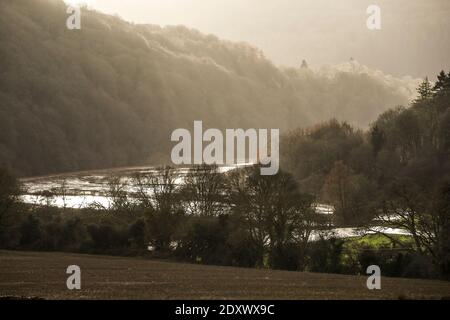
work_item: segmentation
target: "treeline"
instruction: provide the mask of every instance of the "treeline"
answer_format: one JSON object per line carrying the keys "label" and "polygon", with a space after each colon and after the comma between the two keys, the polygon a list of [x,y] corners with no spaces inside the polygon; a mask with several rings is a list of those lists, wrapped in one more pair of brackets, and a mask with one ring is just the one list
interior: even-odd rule
{"label": "treeline", "polygon": [[247,44],[223,41],[212,35],[205,35],[181,26],[164,28],[150,25],[133,25],[118,18],[93,11],[82,10],[82,30],[66,30],[66,5],[60,0],[2,0],[0,4],[1,17],[0,22],[0,166],[7,167],[19,175],[39,175],[51,173],[134,165],[167,163],[170,152],[170,133],[177,128],[191,128],[193,120],[203,120],[205,126],[217,128],[270,128],[291,129],[316,123],[334,116],[364,126],[390,106],[405,103],[412,93],[408,91],[409,83],[390,77],[358,72],[359,66],[354,62],[351,71],[325,75],[306,69],[279,69],[266,59],[259,50]]}
{"label": "treeline", "polygon": [[[60,209],[49,206],[31,206],[16,204],[21,210],[13,210],[3,222],[13,221],[2,232],[2,245],[9,248],[48,250],[71,250],[94,253],[127,253],[133,247],[139,254],[149,250],[160,256],[175,257],[193,262],[258,267],[287,268],[287,258],[292,259],[290,268],[298,269],[300,261],[289,256],[298,248],[305,249],[314,224],[320,222],[312,209],[313,197],[300,193],[291,175],[282,172],[273,177],[260,175],[260,168],[256,166],[223,174],[215,166],[199,166],[193,168],[183,177],[184,183],[176,183],[180,178],[178,171],[168,167],[143,175],[136,175],[132,182],[136,190],[132,195],[124,191],[130,181],[119,177],[111,177],[108,194],[111,204],[107,209],[99,206],[79,211],[68,209]],[[48,193],[43,196],[53,197]]]}
{"label": "treeline", "polygon": [[[376,232],[376,228],[372,226],[374,219],[378,225],[407,230],[412,234],[413,244],[416,251],[429,257],[448,275],[450,266],[450,75],[442,71],[433,86],[426,78],[418,89],[419,96],[409,108],[401,107],[389,110],[379,116],[368,131],[357,130],[345,122],[331,121],[306,130],[296,130],[286,135],[281,146],[283,150],[281,158],[285,169],[293,173],[302,190],[316,196],[319,202],[331,203],[335,208],[335,224],[343,226],[366,226],[368,230]],[[395,238],[384,235],[396,243]]]}
{"label": "treeline", "polygon": [[[1,175],[1,185],[11,185],[1,191],[0,204],[3,211],[0,230],[0,248],[18,250],[57,251],[162,258],[194,263],[291,270],[305,270],[316,272],[364,274],[368,265],[375,263],[383,267],[385,276],[436,277],[436,272],[422,269],[425,264],[416,264],[420,256],[407,250],[390,252],[391,244],[385,243],[375,249],[366,243],[350,242],[325,235],[330,226],[328,218],[318,214],[314,210],[314,198],[310,195],[301,193],[291,174],[281,172],[275,176],[261,176],[257,166],[226,173],[219,173],[216,167],[200,166],[191,169],[183,178],[185,182],[181,185],[175,182],[181,178],[175,169],[165,168],[157,172],[135,176],[132,182],[137,191],[131,195],[124,191],[129,180],[118,177],[110,177],[108,196],[111,202],[108,208],[97,205],[84,209],[57,208],[50,206],[53,195],[49,192],[43,193],[48,205],[29,206],[18,202],[19,189],[14,179],[4,170]],[[324,235],[311,242],[312,233],[319,230],[325,231]]]}

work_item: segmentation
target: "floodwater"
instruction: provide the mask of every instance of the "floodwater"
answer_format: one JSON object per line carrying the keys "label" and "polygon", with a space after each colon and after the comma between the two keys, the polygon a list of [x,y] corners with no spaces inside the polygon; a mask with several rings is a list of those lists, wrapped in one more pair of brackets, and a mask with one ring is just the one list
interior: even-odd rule
{"label": "floodwater", "polygon": [[[139,174],[143,175],[160,171],[154,167],[137,167],[135,168],[127,168],[104,171],[80,173],[72,173],[50,176],[23,179],[22,183],[23,187],[23,194],[20,199],[26,203],[38,205],[49,205],[53,206],[77,209],[86,208],[99,205],[107,209],[111,204],[108,195],[110,178],[113,176],[119,176],[121,186],[123,186],[123,191],[130,195],[137,193],[138,189],[135,184],[134,177]],[[184,177],[188,171],[188,168],[179,168],[175,169],[176,177],[175,184],[182,184]],[[232,170],[239,166],[224,166],[219,168],[219,172],[224,173]]]}
{"label": "floodwater", "polygon": [[[137,192],[137,188],[134,184],[133,177],[137,174],[144,174],[159,171],[154,167],[140,167],[136,168],[129,168],[110,170],[106,170],[95,172],[83,172],[32,178],[27,178],[22,181],[23,187],[23,194],[20,199],[25,203],[37,205],[47,205],[59,207],[78,209],[93,207],[102,208],[110,208],[111,204],[111,200],[108,196],[110,178],[115,175],[120,177],[120,182],[124,189],[123,190],[131,196]],[[407,231],[400,229],[394,229],[381,227],[377,227],[374,231],[368,231],[361,228],[333,228],[325,232],[321,231],[314,231],[311,235],[312,240],[322,237],[335,237],[342,238],[355,237],[376,232],[383,232],[388,234],[409,235]],[[334,211],[333,206],[322,204],[315,204],[315,209],[318,214],[327,215],[332,215]],[[174,183],[182,184],[185,175],[188,171],[188,168],[175,168],[178,177]],[[219,168],[219,171],[223,173],[233,170],[237,166],[224,166]]]}

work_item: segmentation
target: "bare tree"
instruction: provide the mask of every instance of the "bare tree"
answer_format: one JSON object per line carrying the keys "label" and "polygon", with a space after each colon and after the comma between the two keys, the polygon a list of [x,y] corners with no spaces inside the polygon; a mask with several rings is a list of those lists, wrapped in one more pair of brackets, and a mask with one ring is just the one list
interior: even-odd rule
{"label": "bare tree", "polygon": [[234,203],[234,210],[240,212],[245,218],[246,227],[256,248],[260,250],[260,265],[262,265],[265,254],[269,254],[272,264],[282,263],[276,261],[280,255],[284,254],[289,247],[296,247],[300,256],[305,254],[310,235],[315,225],[314,221],[315,213],[312,206],[314,200],[312,196],[308,196],[300,193],[297,184],[291,175],[280,171],[276,176],[261,176],[257,165],[253,167],[234,172],[229,175],[229,184],[231,198]]}
{"label": "bare tree", "polygon": [[63,209],[64,211],[67,207],[68,186],[67,180],[66,178],[63,178],[60,183],[60,185],[58,189],[58,194],[61,196],[63,204]]}
{"label": "bare tree", "polygon": [[208,216],[212,217],[217,216],[224,212],[223,193],[224,190],[223,185],[223,176],[219,171],[218,167],[213,165],[200,165],[192,168],[189,171],[186,175],[184,181],[183,193],[186,207],[189,213],[198,216]]}
{"label": "bare tree", "polygon": [[156,251],[162,252],[169,251],[173,240],[173,237],[179,225],[184,214],[181,202],[180,191],[180,187],[177,183],[179,177],[175,169],[168,167],[164,167],[148,173],[136,175],[134,179],[137,187],[137,198],[141,207],[145,212],[147,232],[149,241]]}
{"label": "bare tree", "polygon": [[8,218],[17,202],[19,197],[20,191],[20,187],[18,182],[9,172],[5,170],[0,168],[0,233],[2,229],[8,225]]}
{"label": "bare tree", "polygon": [[[448,268],[449,250],[448,246],[449,240],[450,220],[450,213],[448,203],[448,192],[450,189],[448,184],[443,186],[438,192],[433,195],[426,195],[417,190],[412,181],[404,181],[396,183],[390,190],[390,198],[384,199],[382,209],[376,219],[378,226],[369,226],[368,230],[384,236],[389,239],[394,243],[402,247],[413,250],[419,254],[430,256],[435,264],[441,268]],[[412,237],[413,245],[385,232],[386,228],[402,229]]]}
{"label": "bare tree", "polygon": [[127,189],[128,184],[125,182],[123,177],[115,175],[109,177],[108,182],[108,188],[107,195],[110,200],[110,205],[109,209],[116,212],[128,212],[131,208],[131,204],[128,198],[128,194]]}

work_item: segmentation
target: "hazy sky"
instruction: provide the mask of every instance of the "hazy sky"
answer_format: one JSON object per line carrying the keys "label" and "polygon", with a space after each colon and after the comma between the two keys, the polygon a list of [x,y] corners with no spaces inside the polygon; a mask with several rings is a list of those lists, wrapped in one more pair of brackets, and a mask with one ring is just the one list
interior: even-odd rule
{"label": "hazy sky", "polygon": [[[262,49],[269,58],[279,65],[299,66],[302,59],[306,59],[311,66],[340,63],[353,57],[360,62],[374,68],[396,75],[410,75],[420,77],[428,76],[433,77],[441,68],[450,70],[450,0],[444,0],[125,0],[89,0],[100,11],[117,14],[127,20],[139,23],[147,23],[163,25],[176,25],[180,24],[197,29],[204,33],[213,33],[224,39],[248,42]],[[366,9],[371,3],[381,6],[382,31],[369,31],[366,26]]]}

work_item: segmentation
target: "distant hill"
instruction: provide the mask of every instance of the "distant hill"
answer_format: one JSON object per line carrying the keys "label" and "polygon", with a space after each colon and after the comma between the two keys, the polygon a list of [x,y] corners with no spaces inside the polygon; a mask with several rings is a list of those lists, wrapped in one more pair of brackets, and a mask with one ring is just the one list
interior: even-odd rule
{"label": "distant hill", "polygon": [[161,28],[153,25],[134,25],[115,17],[92,11],[82,11],[82,29],[71,31],[66,28],[66,6],[61,0],[1,0],[0,5],[0,166],[7,166],[22,175],[35,175],[67,171],[146,164],[162,163],[168,160],[170,145],[169,133],[180,127],[191,128],[193,120],[203,120],[206,126],[221,128],[253,127],[290,129],[301,126],[307,126],[333,117],[360,126],[366,126],[385,110],[396,105],[405,104],[412,98],[416,81],[412,79],[397,79],[366,68],[353,61],[341,66],[318,71],[307,69],[279,69],[267,60],[261,51],[248,44],[223,41],[212,35],[205,35],[182,26]]}

